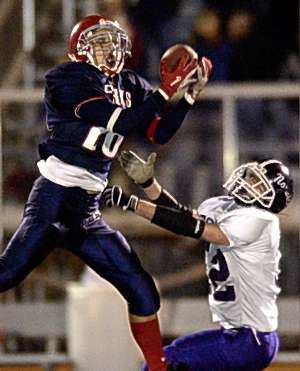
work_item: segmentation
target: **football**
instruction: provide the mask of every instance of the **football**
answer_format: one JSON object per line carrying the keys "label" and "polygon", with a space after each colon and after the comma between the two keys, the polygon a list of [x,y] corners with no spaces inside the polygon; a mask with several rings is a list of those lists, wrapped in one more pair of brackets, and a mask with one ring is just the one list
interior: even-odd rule
{"label": "football", "polygon": [[160,61],[165,62],[165,63],[167,67],[170,72],[174,71],[180,59],[185,55],[189,56],[190,60],[194,58],[198,59],[198,55],[197,54],[193,48],[186,44],[175,44],[166,50],[164,54],[162,56]]}

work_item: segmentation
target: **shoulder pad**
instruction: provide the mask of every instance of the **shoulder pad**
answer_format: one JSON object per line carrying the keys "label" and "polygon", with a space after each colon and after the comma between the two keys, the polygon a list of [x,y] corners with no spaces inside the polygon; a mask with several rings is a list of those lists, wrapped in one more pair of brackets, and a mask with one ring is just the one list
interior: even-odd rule
{"label": "shoulder pad", "polygon": [[54,67],[46,74],[46,97],[50,103],[56,106],[60,106],[64,109],[69,109],[73,111],[77,105],[86,100],[100,95],[104,95],[104,88],[107,78],[104,74],[102,74],[94,67],[82,62],[66,62],[68,63],[61,64]]}

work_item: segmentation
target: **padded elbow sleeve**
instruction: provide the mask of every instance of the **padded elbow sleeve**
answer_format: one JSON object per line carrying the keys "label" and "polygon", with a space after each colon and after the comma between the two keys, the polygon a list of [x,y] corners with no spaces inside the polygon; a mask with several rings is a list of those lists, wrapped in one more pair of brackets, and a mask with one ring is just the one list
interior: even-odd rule
{"label": "padded elbow sleeve", "polygon": [[203,218],[198,219],[194,218],[191,210],[185,208],[179,209],[175,209],[158,205],[156,207],[155,213],[151,221],[151,222],[168,230],[177,234],[191,237],[196,239],[200,238],[204,230],[205,222]]}

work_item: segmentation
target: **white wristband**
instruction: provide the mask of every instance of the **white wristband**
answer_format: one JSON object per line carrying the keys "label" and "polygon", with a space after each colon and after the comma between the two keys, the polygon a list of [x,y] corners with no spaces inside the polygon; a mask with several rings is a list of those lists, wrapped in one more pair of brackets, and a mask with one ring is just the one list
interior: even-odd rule
{"label": "white wristband", "polygon": [[167,102],[170,98],[161,88],[160,88],[159,87],[158,91],[163,97]]}
{"label": "white wristband", "polygon": [[195,99],[193,98],[192,97],[189,93],[186,92],[184,95],[185,100],[191,105],[193,105],[195,103]]}

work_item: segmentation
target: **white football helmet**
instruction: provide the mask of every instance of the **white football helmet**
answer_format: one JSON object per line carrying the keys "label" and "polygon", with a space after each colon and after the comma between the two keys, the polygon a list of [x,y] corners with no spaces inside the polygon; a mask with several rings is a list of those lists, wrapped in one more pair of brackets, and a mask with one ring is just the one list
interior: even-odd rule
{"label": "white football helmet", "polygon": [[235,197],[238,201],[245,205],[252,205],[266,209],[272,212],[277,213],[284,209],[291,200],[293,196],[293,182],[290,176],[288,168],[279,161],[274,159],[270,159],[262,162],[252,162],[244,164],[235,169],[223,186],[231,196]]}

